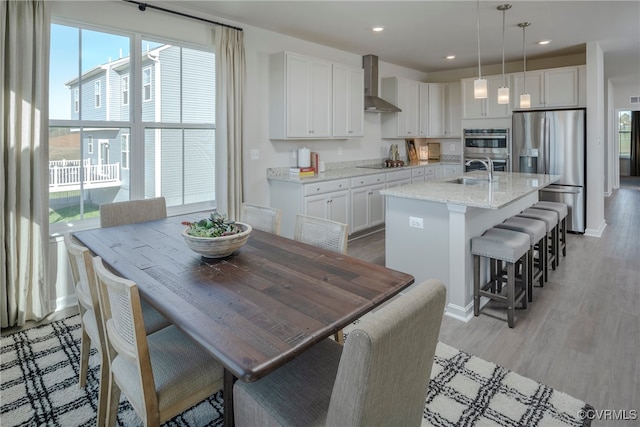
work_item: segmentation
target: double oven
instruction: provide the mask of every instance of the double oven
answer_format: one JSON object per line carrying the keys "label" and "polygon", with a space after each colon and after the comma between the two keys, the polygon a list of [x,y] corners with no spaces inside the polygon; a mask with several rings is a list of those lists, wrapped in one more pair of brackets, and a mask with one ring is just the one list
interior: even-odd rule
{"label": "double oven", "polygon": [[[463,148],[464,163],[472,159],[483,159],[488,157],[493,161],[493,171],[511,171],[510,159],[511,155],[511,142],[509,129],[504,128],[502,129],[464,129]],[[466,172],[475,170],[484,169],[483,163],[478,162],[474,162],[464,168]]]}

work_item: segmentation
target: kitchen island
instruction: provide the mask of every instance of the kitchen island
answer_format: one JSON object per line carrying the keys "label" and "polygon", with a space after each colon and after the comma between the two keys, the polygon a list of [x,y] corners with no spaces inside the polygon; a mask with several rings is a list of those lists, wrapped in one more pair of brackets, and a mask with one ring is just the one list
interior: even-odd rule
{"label": "kitchen island", "polygon": [[488,182],[486,171],[469,173],[458,177],[449,177],[387,189],[380,192],[386,197],[385,255],[386,267],[412,274],[418,284],[429,278],[439,278],[447,287],[447,299],[446,314],[468,322],[473,315],[473,258],[470,251],[472,238],[482,235],[484,231],[538,202],[538,191],[558,180],[561,176],[553,175],[493,172],[493,182]]}

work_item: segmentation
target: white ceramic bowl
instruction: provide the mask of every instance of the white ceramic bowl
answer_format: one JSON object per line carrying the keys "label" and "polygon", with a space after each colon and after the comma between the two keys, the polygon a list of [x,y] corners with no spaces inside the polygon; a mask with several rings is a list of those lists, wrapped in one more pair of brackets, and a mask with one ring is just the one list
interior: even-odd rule
{"label": "white ceramic bowl", "polygon": [[199,237],[188,235],[186,229],[181,233],[190,249],[206,258],[222,258],[228,256],[245,244],[253,228],[248,224],[237,222],[235,224],[243,231],[233,235],[210,238],[208,237]]}

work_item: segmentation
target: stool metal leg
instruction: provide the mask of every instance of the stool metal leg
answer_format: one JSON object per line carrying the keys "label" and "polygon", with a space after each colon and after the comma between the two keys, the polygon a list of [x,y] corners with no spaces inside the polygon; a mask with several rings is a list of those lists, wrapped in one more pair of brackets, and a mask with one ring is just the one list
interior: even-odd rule
{"label": "stool metal leg", "polygon": [[514,318],[515,302],[515,263],[510,263],[510,261],[507,265],[507,308],[508,326],[513,329],[515,320]]}
{"label": "stool metal leg", "polygon": [[480,306],[480,296],[479,292],[480,284],[480,255],[474,255],[474,316],[479,316]]}

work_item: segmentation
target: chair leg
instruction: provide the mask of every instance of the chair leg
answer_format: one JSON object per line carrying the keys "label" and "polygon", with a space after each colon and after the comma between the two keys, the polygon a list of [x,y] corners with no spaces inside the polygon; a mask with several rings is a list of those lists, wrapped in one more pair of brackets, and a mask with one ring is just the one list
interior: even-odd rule
{"label": "chair leg", "polygon": [[541,261],[543,264],[544,278],[544,282],[548,282],[548,249],[549,251],[548,244],[548,238],[546,234],[543,240],[543,252],[541,255]]}
{"label": "chair leg", "polygon": [[528,266],[527,271],[527,298],[529,302],[532,302],[533,296],[533,281],[534,259],[534,246],[533,243],[527,255],[527,262]]}
{"label": "chair leg", "polygon": [[566,232],[567,234],[566,221],[567,221],[566,217],[562,219],[562,253],[563,257],[566,257],[566,251],[567,239]]}
{"label": "chair leg", "polygon": [[340,330],[334,334],[334,340],[339,343],[342,344],[344,344],[344,335],[343,330]]}
{"label": "chair leg", "polygon": [[109,383],[108,410],[107,415],[106,426],[110,427],[114,427],[116,425],[120,396],[121,392],[119,387],[116,383],[113,375],[110,371],[109,376]]}
{"label": "chair leg", "polygon": [[513,328],[514,326],[515,292],[515,263],[508,262],[507,265],[507,308],[508,324],[509,328]]}
{"label": "chair leg", "polygon": [[86,384],[86,381],[88,369],[88,364],[90,352],[91,344],[91,340],[85,330],[84,325],[82,327],[81,345],[80,366],[79,375],[79,379],[78,383],[80,388],[84,388]]}
{"label": "chair leg", "polygon": [[97,421],[96,423],[97,427],[103,427],[106,425],[107,419],[109,384],[109,361],[106,355],[101,355],[101,360],[99,384],[99,393],[98,404]]}
{"label": "chair leg", "polygon": [[479,316],[480,302],[479,290],[480,286],[480,256],[474,254],[474,312],[474,316]]}

